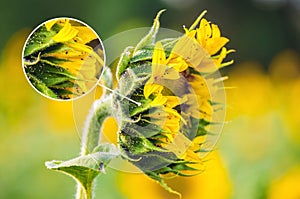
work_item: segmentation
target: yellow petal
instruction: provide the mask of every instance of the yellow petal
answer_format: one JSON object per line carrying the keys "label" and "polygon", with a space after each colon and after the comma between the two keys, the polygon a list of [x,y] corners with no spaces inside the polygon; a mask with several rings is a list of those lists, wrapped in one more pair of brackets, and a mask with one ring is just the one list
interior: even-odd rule
{"label": "yellow petal", "polygon": [[212,33],[211,27],[209,23],[206,19],[202,19],[200,23],[200,27],[197,30],[197,39],[202,46],[204,47],[206,46],[205,43],[206,45],[206,40],[211,37]]}
{"label": "yellow petal", "polygon": [[215,62],[218,67],[220,67],[223,60],[224,59],[226,58],[227,53],[227,49],[224,47],[223,47],[218,57],[218,58]]}
{"label": "yellow petal", "polygon": [[148,81],[145,85],[144,88],[144,95],[147,100],[151,94],[155,92],[160,92],[163,88],[163,86],[156,84],[152,83]]}
{"label": "yellow petal", "polygon": [[216,24],[213,24],[211,25],[212,29],[212,37],[220,37],[221,35],[221,33],[217,25]]}
{"label": "yellow petal", "polygon": [[185,102],[187,99],[186,97],[182,98],[180,98],[176,96],[166,96],[167,100],[166,104],[167,104],[168,107],[172,108],[177,106]]}
{"label": "yellow petal", "polygon": [[191,67],[195,67],[196,68],[201,62],[203,58],[207,56],[207,52],[201,46],[197,41],[195,38],[192,38],[188,36],[184,35],[179,39],[172,50],[172,54],[174,54],[183,58]]}
{"label": "yellow petal", "polygon": [[69,20],[67,20],[63,27],[52,39],[57,42],[63,42],[68,41],[72,39],[77,35],[78,31],[79,30],[74,29],[69,22]]}
{"label": "yellow petal", "polygon": [[152,60],[152,74],[151,78],[156,80],[161,78],[164,75],[166,67],[166,60],[165,53],[163,49],[161,42],[157,42],[154,49]]}
{"label": "yellow petal", "polygon": [[197,32],[195,31],[197,30],[193,30],[189,31],[188,29],[185,29],[185,31],[186,35],[192,38],[195,38]]}
{"label": "yellow petal", "polygon": [[97,39],[97,35],[88,27],[84,26],[74,26],[74,29],[78,30],[77,39],[78,37],[77,42],[84,44],[85,44],[95,39]]}
{"label": "yellow petal", "polygon": [[188,67],[188,65],[184,59],[180,56],[176,56],[176,55],[171,53],[171,54],[168,59],[167,61],[167,65],[173,68],[179,72],[181,72],[187,69]]}
{"label": "yellow petal", "polygon": [[42,56],[47,57],[55,57],[59,59],[65,59],[67,60],[73,58],[79,59],[84,58],[87,56],[87,53],[82,51],[77,51],[73,49],[68,49],[70,50],[66,50],[52,53],[46,53]]}
{"label": "yellow petal", "polygon": [[45,26],[47,30],[48,32],[52,27],[57,21],[58,20],[51,20],[45,23]]}
{"label": "yellow petal", "polygon": [[173,121],[175,119],[179,119],[180,118],[182,122],[186,124],[186,122],[182,117],[177,111],[173,109],[168,107],[164,107],[164,111],[165,111],[170,115],[168,116],[172,117]]}
{"label": "yellow petal", "polygon": [[215,37],[210,39],[209,39],[206,44],[206,48],[207,52],[211,55],[213,55],[219,51],[225,44],[229,42],[229,39],[228,39],[224,37]]}
{"label": "yellow petal", "polygon": [[213,112],[211,104],[206,100],[204,102],[203,100],[201,105],[200,103],[200,117],[206,119],[208,121],[212,120],[211,119],[212,113]]}
{"label": "yellow petal", "polygon": [[207,83],[205,79],[199,75],[194,74],[190,76],[191,81],[189,81],[189,83],[192,87],[194,93],[197,95],[205,97],[210,97],[210,93]]}
{"label": "yellow petal", "polygon": [[166,58],[164,50],[162,45],[161,42],[157,42],[154,49],[152,61],[152,65],[165,65],[166,63]]}
{"label": "yellow petal", "polygon": [[164,74],[162,76],[163,79],[174,80],[175,80],[180,78],[179,72],[172,68],[167,68],[169,69],[165,70]]}
{"label": "yellow petal", "polygon": [[160,93],[159,93],[150,104],[152,107],[157,106],[163,106],[166,102],[168,99],[168,98],[164,96]]}
{"label": "yellow petal", "polygon": [[66,45],[74,49],[75,50],[85,52],[91,54],[92,54],[93,50],[92,47],[91,47],[87,45],[81,44],[79,43],[69,42],[64,44],[66,44]]}

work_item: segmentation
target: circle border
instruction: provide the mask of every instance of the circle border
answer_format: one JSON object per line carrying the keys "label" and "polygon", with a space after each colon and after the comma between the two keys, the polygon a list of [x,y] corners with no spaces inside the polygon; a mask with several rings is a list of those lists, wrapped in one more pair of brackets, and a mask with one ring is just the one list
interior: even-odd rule
{"label": "circle border", "polygon": [[[104,68],[106,67],[106,57],[105,48],[103,42],[97,32],[90,26],[86,23],[78,19],[71,17],[56,17],[47,20],[41,23],[32,30],[31,32],[28,36],[23,46],[22,51],[21,57],[22,59],[22,68],[24,75],[26,79],[30,85],[38,94],[42,95],[42,96],[55,101],[67,102],[76,100],[81,98],[87,95],[95,89],[99,83],[102,77]],[[35,87],[34,87],[26,74],[25,68],[24,65],[24,53],[26,45],[29,40],[36,31],[43,25],[50,21],[54,20],[58,20],[61,19],[67,19],[75,21],[82,24],[90,29],[97,37],[102,47],[103,53],[103,59],[104,65],[102,66],[102,70],[99,77],[97,81],[88,91],[81,95],[74,98],[66,99],[59,99],[52,98],[49,96],[41,92]]]}

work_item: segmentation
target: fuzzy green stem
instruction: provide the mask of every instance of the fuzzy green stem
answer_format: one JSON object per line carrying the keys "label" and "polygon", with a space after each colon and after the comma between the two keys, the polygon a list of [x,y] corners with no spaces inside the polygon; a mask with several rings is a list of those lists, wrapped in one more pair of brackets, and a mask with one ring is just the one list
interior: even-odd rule
{"label": "fuzzy green stem", "polygon": [[[106,118],[112,115],[112,111],[111,96],[106,96],[104,97],[103,97],[99,100],[95,101],[91,109],[86,121],[82,137],[82,140],[81,155],[85,155],[89,154],[93,152],[94,148],[98,146],[99,142],[100,135],[103,124]],[[92,199],[92,197],[93,181],[91,181],[89,185],[84,188],[78,181],[77,186],[77,190],[76,199]]]}
{"label": "fuzzy green stem", "polygon": [[76,199],[88,199],[88,197],[81,185],[79,182],[77,185],[77,188]]}
{"label": "fuzzy green stem", "polygon": [[92,187],[93,187],[91,183],[90,187],[89,185],[87,190],[86,191],[78,181],[77,188],[76,199],[92,199],[92,192],[93,194]]}
{"label": "fuzzy green stem", "polygon": [[99,100],[95,101],[91,109],[86,121],[82,137],[82,142],[81,155],[86,155],[92,153],[93,150],[97,145],[98,147],[101,129],[104,121],[107,117],[112,116],[112,112],[111,95],[103,97]]}

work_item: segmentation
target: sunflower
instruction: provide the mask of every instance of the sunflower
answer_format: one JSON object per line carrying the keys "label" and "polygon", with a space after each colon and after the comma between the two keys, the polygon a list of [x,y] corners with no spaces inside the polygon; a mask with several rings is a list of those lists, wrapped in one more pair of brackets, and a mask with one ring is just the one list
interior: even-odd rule
{"label": "sunflower", "polygon": [[[151,178],[159,182],[164,188],[173,193],[179,194],[167,186],[163,179],[178,176],[191,176],[201,173],[203,166],[201,155],[206,149],[204,145],[211,126],[218,121],[213,121],[216,108],[220,104],[215,101],[214,95],[222,88],[217,84],[225,79],[221,77],[217,78],[213,76],[220,68],[232,64],[233,61],[223,62],[226,56],[235,50],[227,50],[224,46],[230,40],[222,36],[216,24],[210,24],[206,19],[202,19],[204,11],[189,29],[185,28],[185,34],[179,38],[167,39],[156,41],[155,36],[159,28],[159,17],[163,11],[159,12],[149,33],[135,48],[127,48],[120,59],[117,71],[117,77],[119,86],[113,96],[113,103],[116,109],[121,110],[115,116],[119,124],[118,143],[124,157],[135,165]],[[125,99],[130,97],[131,101]]]}

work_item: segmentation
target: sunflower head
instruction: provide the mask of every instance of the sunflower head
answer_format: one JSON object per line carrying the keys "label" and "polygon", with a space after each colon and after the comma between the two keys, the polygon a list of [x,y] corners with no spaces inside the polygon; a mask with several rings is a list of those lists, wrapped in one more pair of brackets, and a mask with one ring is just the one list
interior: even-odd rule
{"label": "sunflower head", "polygon": [[156,41],[155,37],[159,28],[159,17],[162,11],[157,16],[151,29],[136,47],[128,47],[121,56],[117,70],[118,87],[113,96],[113,104],[117,110],[115,114],[119,124],[118,143],[124,157],[149,176],[157,181],[169,191],[174,192],[163,183],[163,178],[170,175],[190,176],[199,173],[202,168],[201,154],[205,149],[205,144],[208,131],[213,124],[215,108],[217,104],[214,100],[215,93],[220,89],[217,83],[222,79],[215,79],[214,75],[219,68],[233,62],[221,63],[229,51],[223,47],[229,40],[221,36],[218,27],[199,17],[187,32],[179,38],[172,38]]}

